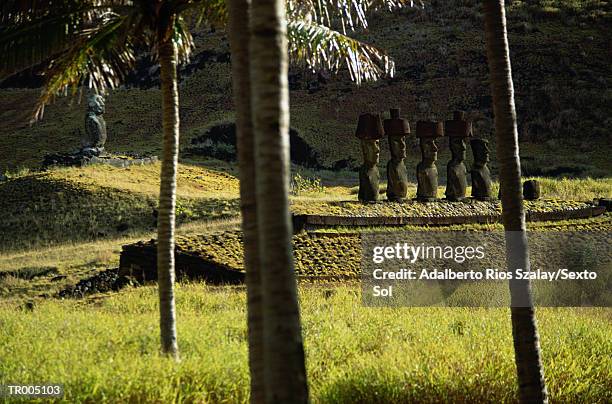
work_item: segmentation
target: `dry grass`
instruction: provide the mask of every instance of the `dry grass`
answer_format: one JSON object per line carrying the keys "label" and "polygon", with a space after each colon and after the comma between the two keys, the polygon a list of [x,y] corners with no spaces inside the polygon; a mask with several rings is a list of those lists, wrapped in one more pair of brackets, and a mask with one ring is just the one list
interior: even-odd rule
{"label": "dry grass", "polygon": [[[591,201],[596,198],[612,198],[612,177],[594,179],[590,178],[579,179],[563,178],[558,179],[537,177],[524,177],[524,180],[534,179],[540,182],[542,199],[556,199],[566,201]],[[358,186],[344,186],[332,185],[325,187],[324,192],[306,192],[290,198],[296,206],[305,205],[310,201],[323,202],[346,201],[357,201]],[[416,195],[417,183],[409,182],[407,190],[409,199]],[[385,200],[386,183],[382,177],[379,189],[381,199]],[[499,183],[495,180],[492,185],[492,196],[497,197],[499,189]],[[445,185],[438,185],[438,197],[444,197]],[[352,179],[352,184],[358,184],[358,179],[356,172]],[[471,186],[467,186],[466,195],[471,195]]]}

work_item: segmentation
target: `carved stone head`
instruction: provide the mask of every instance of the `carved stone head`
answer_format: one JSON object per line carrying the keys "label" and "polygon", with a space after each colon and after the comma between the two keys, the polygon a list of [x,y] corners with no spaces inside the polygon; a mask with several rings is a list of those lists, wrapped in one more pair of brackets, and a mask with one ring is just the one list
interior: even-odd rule
{"label": "carved stone head", "polygon": [[361,139],[361,143],[364,162],[364,165],[371,167],[376,166],[379,162],[379,158],[380,148],[378,140],[370,139]]}
{"label": "carved stone head", "polygon": [[88,96],[87,105],[88,109],[88,113],[93,113],[96,115],[101,115],[105,113],[105,105],[104,98],[100,95],[96,94],[92,94]]}
{"label": "carved stone head", "polygon": [[434,138],[430,137],[425,137],[420,139],[420,147],[422,155],[422,160],[425,165],[433,165],[437,158],[437,153],[438,149],[436,144]]}
{"label": "carved stone head", "polygon": [[470,143],[474,157],[474,164],[477,166],[484,166],[489,160],[489,153],[488,141],[483,139],[475,138],[477,139],[472,139]]}
{"label": "carved stone head", "polygon": [[403,136],[389,136],[389,144],[391,155],[393,159],[401,160],[406,158],[406,144]]}

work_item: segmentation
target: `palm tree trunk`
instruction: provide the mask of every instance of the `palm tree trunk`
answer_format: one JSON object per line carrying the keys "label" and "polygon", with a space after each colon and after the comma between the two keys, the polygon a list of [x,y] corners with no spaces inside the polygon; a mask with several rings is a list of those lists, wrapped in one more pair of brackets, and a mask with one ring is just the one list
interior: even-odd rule
{"label": "palm tree trunk", "polygon": [[240,195],[247,294],[247,311],[250,381],[251,388],[250,399],[252,403],[263,403],[265,399],[263,351],[263,322],[260,260],[258,246],[256,198],[254,142],[251,115],[251,84],[249,74],[250,65],[249,58],[249,0],[230,0],[228,4],[229,14],[229,25],[228,30],[232,56],[233,98],[236,115],[236,123],[238,162],[240,174]]}
{"label": "palm tree trunk", "polygon": [[[497,154],[500,170],[499,177],[501,190],[503,223],[506,233],[506,248],[507,264],[512,271],[518,268],[530,269],[522,191],[517,129],[508,40],[507,38],[504,0],[484,0],[486,45],[494,110]],[[519,398],[522,403],[547,403],[547,393],[543,373],[538,332],[531,295],[529,280],[510,280],[512,328],[519,389]]]}
{"label": "palm tree trunk", "polygon": [[163,127],[163,149],[158,217],[157,258],[158,285],[160,304],[160,324],[162,352],[178,360],[178,352],[176,328],[174,289],[174,244],[175,222],[176,183],[178,157],[179,133],[179,107],[177,73],[177,53],[176,46],[170,38],[159,43],[159,53],[162,95]]}
{"label": "palm tree trunk", "polygon": [[266,403],[304,403],[308,401],[308,393],[296,282],[291,245],[292,230],[289,212],[288,194],[290,169],[289,164],[289,119],[287,70],[288,66],[285,7],[283,0],[258,0],[253,2],[251,9],[251,40],[250,44],[252,97],[252,115],[255,140],[256,193],[260,258],[262,273],[264,328],[264,351]]}

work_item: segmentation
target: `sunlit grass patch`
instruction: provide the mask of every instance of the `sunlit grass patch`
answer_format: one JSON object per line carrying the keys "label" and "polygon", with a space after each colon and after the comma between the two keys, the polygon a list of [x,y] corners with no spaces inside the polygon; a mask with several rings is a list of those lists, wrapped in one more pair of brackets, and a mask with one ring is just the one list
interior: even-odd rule
{"label": "sunlit grass patch", "polygon": [[[115,237],[137,232],[149,231],[155,229],[159,188],[159,164],[145,166],[135,166],[124,168],[96,165],[83,168],[63,168],[44,173],[25,174],[0,184],[0,207],[5,213],[0,219],[0,248],[19,249],[71,241],[81,241]],[[197,220],[212,220],[239,216],[238,180],[231,175],[195,166],[184,166],[179,168],[176,210],[177,223],[181,224]]]}
{"label": "sunlit grass patch", "polygon": [[[596,198],[612,198],[612,177],[600,178],[558,178],[532,177],[524,177],[523,181],[534,179],[540,182],[541,194],[541,199],[554,199],[566,201],[591,201]],[[358,178],[356,173],[353,179],[353,185],[333,185],[324,187],[324,192],[306,193],[300,196],[291,198],[299,205],[300,200],[351,200],[356,201],[358,192]],[[409,181],[407,189],[407,196],[409,199],[416,196],[417,184]],[[385,201],[386,182],[383,177],[379,186],[381,203]],[[493,181],[491,193],[494,198],[497,198],[499,190],[499,182]],[[438,186],[438,196],[443,199],[446,186],[442,184]],[[471,195],[471,187],[469,184],[465,192],[467,196]],[[350,182],[350,179],[344,179],[344,182]]]}
{"label": "sunlit grass patch", "polygon": [[[160,163],[142,166],[132,166],[125,168],[117,168],[106,165],[94,165],[83,168],[62,168],[51,171],[50,176],[54,179],[70,181],[88,187],[105,187],[157,197],[159,193],[160,173]],[[177,180],[177,193],[179,197],[190,198],[206,197],[211,198],[234,198],[238,196],[238,179],[225,173],[191,165],[179,164]]]}
{"label": "sunlit grass patch", "polygon": [[[176,364],[159,356],[157,290],[151,287],[127,290],[109,298],[86,301],[40,301],[31,310],[21,310],[14,304],[0,303],[0,384],[9,381],[25,383],[43,380],[65,383],[67,401],[245,402],[248,397],[248,383],[245,291],[241,288],[192,285],[177,286],[178,335],[182,361]],[[505,309],[368,308],[361,306],[358,286],[301,287],[300,295],[310,388],[315,402],[437,402],[446,401],[477,402],[514,402],[517,398],[509,310]],[[608,402],[612,397],[609,391],[612,345],[608,337],[612,329],[610,309],[537,309],[546,377],[551,398],[555,402]]]}
{"label": "sunlit grass patch", "polygon": [[564,200],[590,201],[596,198],[612,198],[612,177],[593,179],[592,178],[578,179],[561,178],[557,179],[553,178],[539,178],[528,178],[540,181],[541,192],[544,198],[554,198]]}

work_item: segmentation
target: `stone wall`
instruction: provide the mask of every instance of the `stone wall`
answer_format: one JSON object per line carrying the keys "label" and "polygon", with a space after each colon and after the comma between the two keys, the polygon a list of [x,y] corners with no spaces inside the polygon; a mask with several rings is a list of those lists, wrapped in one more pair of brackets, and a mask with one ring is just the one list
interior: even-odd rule
{"label": "stone wall", "polygon": [[[317,215],[300,214],[292,216],[294,231],[298,232],[305,229],[333,226],[402,226],[407,225],[430,226],[444,226],[462,224],[483,224],[500,223],[502,219],[501,214],[472,215],[458,216],[376,216],[370,217],[327,215]],[[559,210],[547,212],[526,212],[526,218],[527,222],[554,221],[587,218],[602,215],[607,209],[603,206],[585,206],[587,207],[568,210]]]}

